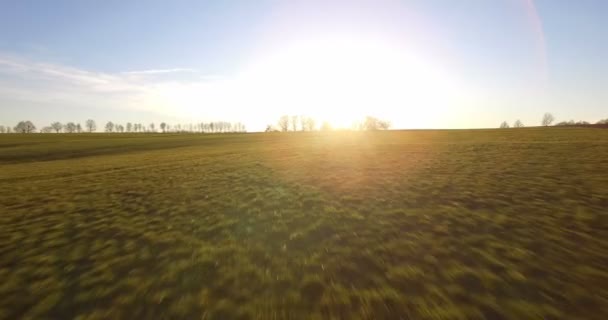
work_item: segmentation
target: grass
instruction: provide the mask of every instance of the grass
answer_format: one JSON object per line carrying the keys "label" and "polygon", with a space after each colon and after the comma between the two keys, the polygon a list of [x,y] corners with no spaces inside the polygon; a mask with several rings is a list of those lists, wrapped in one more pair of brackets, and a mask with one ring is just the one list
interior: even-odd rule
{"label": "grass", "polygon": [[608,130],[584,128],[513,129],[507,130],[415,131],[208,135],[16,135],[0,135],[0,319],[32,318],[75,319],[492,319],[607,319],[608,311]]}

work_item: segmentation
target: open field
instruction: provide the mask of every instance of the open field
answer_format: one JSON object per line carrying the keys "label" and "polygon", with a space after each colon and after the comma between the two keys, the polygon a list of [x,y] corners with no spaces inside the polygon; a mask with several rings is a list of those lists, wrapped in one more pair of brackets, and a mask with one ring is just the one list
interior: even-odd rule
{"label": "open field", "polygon": [[580,128],[515,129],[511,130],[413,131],[208,135],[93,134],[89,135],[0,135],[0,319],[162,319],[602,319],[608,319],[608,130]]}

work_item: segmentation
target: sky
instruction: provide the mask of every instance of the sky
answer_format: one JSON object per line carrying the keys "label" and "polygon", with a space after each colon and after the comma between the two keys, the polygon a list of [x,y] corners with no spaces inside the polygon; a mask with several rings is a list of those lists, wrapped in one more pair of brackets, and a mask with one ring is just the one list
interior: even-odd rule
{"label": "sky", "polygon": [[525,125],[538,125],[545,111],[553,113],[557,120],[583,120],[594,122],[608,117],[608,1],[598,0],[426,0],[348,1],[296,0],[164,1],[156,0],[56,1],[0,0],[0,124],[14,126],[19,120],[31,120],[40,128],[55,121],[83,123],[91,117],[101,127],[105,122],[190,123],[213,121],[243,121],[250,131],[262,130],[269,124],[275,124],[281,115],[304,115],[344,128],[368,114],[389,120],[395,128],[485,128],[520,119]]}

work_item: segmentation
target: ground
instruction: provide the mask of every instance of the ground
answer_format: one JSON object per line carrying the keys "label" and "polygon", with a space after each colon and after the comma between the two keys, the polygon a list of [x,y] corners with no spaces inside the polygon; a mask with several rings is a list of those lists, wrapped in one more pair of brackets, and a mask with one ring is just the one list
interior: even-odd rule
{"label": "ground", "polygon": [[0,134],[0,319],[340,319],[608,319],[608,130],[587,128],[527,128],[498,130],[471,130],[194,135],[150,134]]}

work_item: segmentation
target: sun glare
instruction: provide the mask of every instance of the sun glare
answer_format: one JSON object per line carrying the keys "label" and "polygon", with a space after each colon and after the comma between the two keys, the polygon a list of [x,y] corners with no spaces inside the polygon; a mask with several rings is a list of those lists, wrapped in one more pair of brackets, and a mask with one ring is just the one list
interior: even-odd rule
{"label": "sun glare", "polygon": [[418,123],[414,122],[404,123],[410,126],[424,126],[424,122],[439,109],[446,107],[454,90],[448,78],[435,68],[404,48],[393,46],[374,40],[343,37],[328,38],[297,42],[282,49],[257,62],[241,75],[241,83],[250,90],[253,95],[275,114],[308,114],[320,121],[328,121],[333,127],[348,128],[368,114],[397,120],[402,115],[417,119]]}
{"label": "sun glare", "polygon": [[163,96],[167,105],[178,105],[183,114],[191,118],[204,118],[205,105],[225,112],[225,118],[241,118],[261,130],[266,124],[272,124],[282,115],[305,115],[314,118],[319,126],[325,120],[335,128],[350,128],[367,115],[389,119],[396,126],[408,128],[423,128],[432,125],[453,104],[458,91],[455,87],[456,81],[452,80],[435,65],[417,56],[415,50],[371,39],[337,36],[298,41],[264,54],[241,71],[236,77],[189,87],[179,86],[166,88]]}

